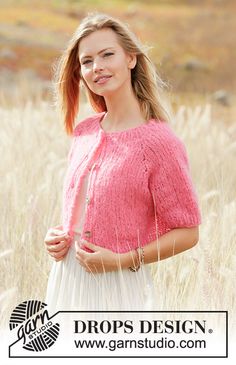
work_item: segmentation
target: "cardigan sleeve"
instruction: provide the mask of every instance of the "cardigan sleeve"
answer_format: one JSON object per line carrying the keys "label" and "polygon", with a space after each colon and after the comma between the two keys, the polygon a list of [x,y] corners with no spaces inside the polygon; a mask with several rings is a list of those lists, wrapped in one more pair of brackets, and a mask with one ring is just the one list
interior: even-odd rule
{"label": "cardigan sleeve", "polygon": [[191,177],[189,162],[185,146],[181,140],[172,132],[167,134],[167,138],[160,139],[152,155],[152,166],[153,166],[149,184],[153,200],[155,213],[161,222],[170,229],[184,227],[189,227],[201,224],[201,215],[198,202],[198,199]]}

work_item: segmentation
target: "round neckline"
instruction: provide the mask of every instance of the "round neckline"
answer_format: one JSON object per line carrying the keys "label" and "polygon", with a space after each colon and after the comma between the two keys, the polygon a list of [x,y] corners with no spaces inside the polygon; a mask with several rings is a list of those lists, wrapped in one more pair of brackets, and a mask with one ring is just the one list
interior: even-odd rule
{"label": "round neckline", "polygon": [[149,125],[153,120],[154,119],[150,119],[144,123],[141,124],[135,127],[129,128],[125,130],[108,132],[109,131],[106,131],[102,128],[101,123],[107,113],[108,112],[102,112],[102,115],[97,119],[98,123],[98,125],[100,132],[107,136],[115,136],[127,134],[138,131],[141,129],[142,129]]}

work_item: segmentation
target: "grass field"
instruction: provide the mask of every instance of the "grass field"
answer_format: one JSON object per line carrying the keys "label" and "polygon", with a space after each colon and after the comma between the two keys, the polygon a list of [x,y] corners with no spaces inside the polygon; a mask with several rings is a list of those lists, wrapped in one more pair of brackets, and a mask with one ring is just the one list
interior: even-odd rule
{"label": "grass field", "polygon": [[[1,249],[0,260],[0,308],[1,324],[6,323],[13,307],[25,299],[34,298],[43,300],[51,262],[44,248],[44,237],[49,227],[60,223],[62,185],[66,167],[70,138],[65,135],[59,116],[52,105],[40,99],[34,102],[29,97],[27,102],[15,107],[0,107],[0,115],[2,127],[0,137],[1,166],[0,195],[1,209],[0,224],[2,228],[0,232]],[[185,143],[190,161],[193,179],[199,198],[204,223],[200,227],[200,242],[195,248],[177,256],[152,265],[152,271],[160,301],[160,309],[227,310],[234,314],[236,309],[235,294],[235,267],[236,263],[235,240],[236,233],[235,218],[236,213],[235,186],[236,172],[234,168],[236,161],[235,151],[236,147],[235,141],[236,129],[234,124],[226,124],[220,120],[212,119],[213,109],[212,104],[203,104],[193,108],[180,104],[173,116],[172,124],[176,133]],[[79,119],[91,112],[85,104],[79,115]],[[231,326],[236,324],[231,321]]]}

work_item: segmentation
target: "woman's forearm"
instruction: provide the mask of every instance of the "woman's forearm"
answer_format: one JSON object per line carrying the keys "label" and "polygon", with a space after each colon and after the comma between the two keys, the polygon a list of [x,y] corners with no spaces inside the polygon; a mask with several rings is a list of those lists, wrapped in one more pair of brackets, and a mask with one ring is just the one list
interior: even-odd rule
{"label": "woman's forearm", "polygon": [[[153,241],[143,247],[144,253],[144,264],[147,264],[162,260],[182,252],[194,246],[198,242],[199,238],[199,228],[197,225],[196,227],[184,228],[177,228],[172,230],[168,232],[162,236],[157,240]],[[128,268],[135,265],[137,263],[137,259],[134,250],[133,250],[122,255],[121,264],[122,268]]]}

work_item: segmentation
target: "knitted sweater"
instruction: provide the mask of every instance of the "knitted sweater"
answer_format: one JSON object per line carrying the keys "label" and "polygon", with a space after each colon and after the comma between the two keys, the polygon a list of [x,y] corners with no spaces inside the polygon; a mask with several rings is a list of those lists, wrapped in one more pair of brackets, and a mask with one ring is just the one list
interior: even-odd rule
{"label": "knitted sweater", "polygon": [[91,116],[80,122],[74,129],[72,142],[68,157],[68,165],[63,186],[62,213],[62,221],[63,229],[73,237],[74,233],[72,228],[74,224],[76,199],[81,186],[82,180],[88,171],[91,171],[86,202],[86,208],[81,238],[98,245],[120,253],[129,251],[140,245],[144,246],[174,228],[196,226],[201,223],[201,214],[199,209],[197,196],[191,179],[188,158],[184,144],[175,134],[168,123],[153,119],[137,127],[128,129],[123,131],[107,132],[102,129],[101,121],[106,113],[102,112]]}

